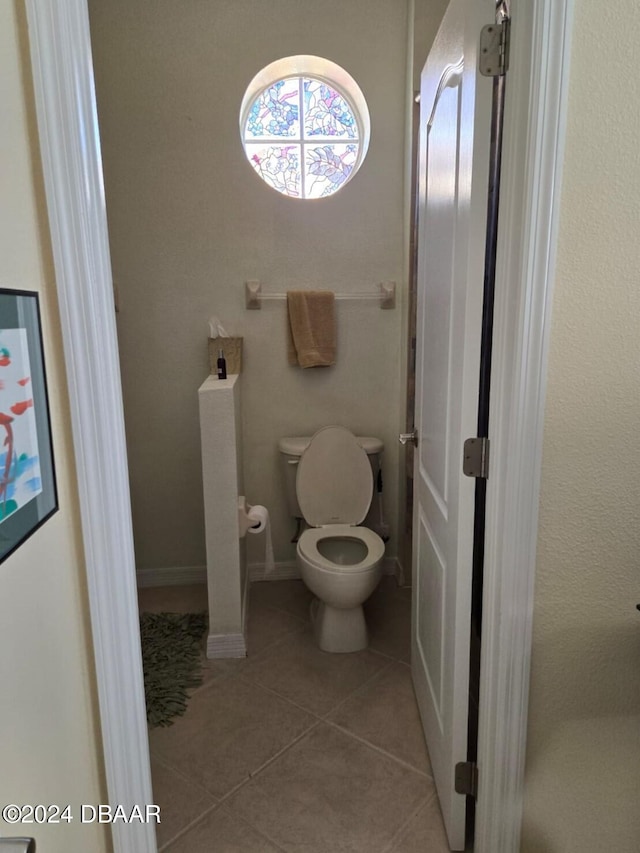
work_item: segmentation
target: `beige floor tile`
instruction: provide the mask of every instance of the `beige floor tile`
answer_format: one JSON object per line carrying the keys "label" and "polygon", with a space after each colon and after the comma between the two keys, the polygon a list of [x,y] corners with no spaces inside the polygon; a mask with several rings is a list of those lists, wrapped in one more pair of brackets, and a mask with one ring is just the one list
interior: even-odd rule
{"label": "beige floor tile", "polygon": [[278,853],[281,849],[270,843],[267,839],[236,816],[231,814],[223,807],[219,807],[195,825],[166,849],[166,853]]}
{"label": "beige floor tile", "polygon": [[151,767],[154,803],[160,806],[160,823],[156,828],[158,846],[165,844],[217,802],[215,798],[199,787],[165,766],[156,759],[152,758]]}
{"label": "beige floor tile", "polygon": [[178,585],[158,587],[144,587],[138,589],[138,602],[140,612],[162,612],[195,613],[208,610],[207,584],[193,584],[191,585]]}
{"label": "beige floor tile", "polygon": [[426,804],[401,832],[398,837],[385,853],[449,853],[449,847],[445,832],[437,796],[435,796]]}
{"label": "beige floor tile", "polygon": [[397,585],[393,577],[385,576],[376,590],[364,606],[365,616],[369,633],[369,644],[371,649],[406,662],[410,662],[411,644],[411,598],[406,596]]}
{"label": "beige floor tile", "polygon": [[229,808],[240,815],[289,853],[378,853],[384,849],[409,817],[434,792],[431,780],[401,765],[331,726],[322,723],[228,799]]}
{"label": "beige floor tile", "polygon": [[429,774],[431,770],[421,722],[413,688],[409,666],[401,663],[394,663],[366,686],[351,697],[327,718],[378,747],[405,761],[421,771]]}
{"label": "beige floor tile", "polygon": [[394,575],[385,574],[369,599],[368,602],[375,605],[384,605],[391,597],[398,596],[403,597],[402,587],[399,587]]}
{"label": "beige floor tile", "polygon": [[252,602],[256,602],[283,610],[305,621],[309,621],[309,607],[313,596],[302,580],[284,580],[282,581],[266,581],[256,582],[251,585],[250,598]]}
{"label": "beige floor tile", "polygon": [[219,680],[192,695],[186,714],[171,727],[153,729],[150,733],[150,747],[153,754],[172,767],[183,773],[216,797],[222,797],[313,724],[315,720],[303,711],[241,677],[234,677]]}
{"label": "beige floor tile", "polygon": [[203,687],[223,678],[239,674],[246,662],[246,658],[208,659],[206,656],[206,638],[204,639],[201,658],[203,686],[195,689],[200,691]]}
{"label": "beige floor tile", "polygon": [[255,661],[249,661],[243,671],[243,676],[275,692],[317,715],[324,716],[389,662],[383,657],[368,650],[351,654],[333,654],[321,651],[316,644],[309,625],[304,633],[293,635],[273,646]]}
{"label": "beige floor tile", "polygon": [[273,643],[290,633],[303,631],[306,623],[289,612],[269,606],[251,596],[249,603],[247,635],[247,651],[249,657],[260,653]]}

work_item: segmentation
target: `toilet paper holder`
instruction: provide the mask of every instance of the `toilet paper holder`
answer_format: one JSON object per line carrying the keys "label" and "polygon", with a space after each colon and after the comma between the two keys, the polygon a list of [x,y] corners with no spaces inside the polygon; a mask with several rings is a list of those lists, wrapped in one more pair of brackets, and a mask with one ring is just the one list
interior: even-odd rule
{"label": "toilet paper holder", "polygon": [[[245,496],[238,496],[238,518],[239,534],[240,538],[244,538],[249,531],[256,533],[262,532],[265,528],[268,520],[268,514],[266,508],[259,506],[255,507],[247,503]],[[253,509],[257,510],[260,517],[251,517],[250,514]]]}

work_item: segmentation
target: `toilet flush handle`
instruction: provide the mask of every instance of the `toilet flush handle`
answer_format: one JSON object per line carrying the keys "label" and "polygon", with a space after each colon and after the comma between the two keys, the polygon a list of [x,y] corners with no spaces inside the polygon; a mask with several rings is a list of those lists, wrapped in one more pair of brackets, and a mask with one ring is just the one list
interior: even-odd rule
{"label": "toilet flush handle", "polygon": [[418,443],[417,432],[418,431],[414,430],[408,433],[403,433],[399,434],[399,442],[404,445],[412,444],[416,447]]}

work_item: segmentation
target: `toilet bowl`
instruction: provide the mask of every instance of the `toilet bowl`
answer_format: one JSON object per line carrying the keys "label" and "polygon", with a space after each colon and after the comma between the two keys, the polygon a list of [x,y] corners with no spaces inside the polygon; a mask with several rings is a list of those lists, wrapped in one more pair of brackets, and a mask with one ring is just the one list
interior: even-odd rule
{"label": "toilet bowl", "polygon": [[311,615],[316,639],[321,649],[330,652],[354,652],[367,647],[368,637],[362,605],[376,587],[381,577],[385,544],[373,530],[359,526],[368,512],[373,492],[373,478],[367,455],[351,432],[344,427],[332,426],[321,429],[313,436],[298,465],[296,481],[296,493],[304,519],[311,526],[301,534],[297,544],[297,559],[303,580],[317,598],[312,604]]}

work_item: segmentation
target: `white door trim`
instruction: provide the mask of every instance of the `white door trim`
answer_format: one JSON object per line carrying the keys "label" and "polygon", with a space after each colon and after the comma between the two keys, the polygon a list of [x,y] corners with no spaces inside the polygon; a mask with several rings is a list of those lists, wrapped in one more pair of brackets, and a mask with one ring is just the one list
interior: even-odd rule
{"label": "white door trim", "polygon": [[[491,422],[492,469],[488,487],[485,599],[479,747],[480,779],[476,850],[480,853],[514,853],[518,850],[523,792],[531,628],[546,365],[567,79],[572,0],[513,0],[511,67],[507,90],[495,323]],[[141,665],[125,437],[101,161],[86,0],[27,0],[34,87],[67,369],[87,571],[108,796],[111,803],[142,804],[152,801]],[[153,826],[112,826],[114,853],[152,853],[157,849]]]}
{"label": "white door trim", "polygon": [[[26,0],[37,115],[64,346],[81,513],[108,797],[110,804],[128,807],[152,802],[141,658],[128,475],[113,295],[90,40],[86,0]],[[156,853],[155,827],[151,824],[118,824],[111,825],[115,853]]]}
{"label": "white door trim", "polygon": [[495,300],[490,421],[491,458],[487,494],[478,760],[479,794],[476,816],[476,853],[514,853],[519,850],[523,805],[534,580],[547,361],[564,142],[573,0],[514,0],[512,12],[510,65],[506,89]]}

